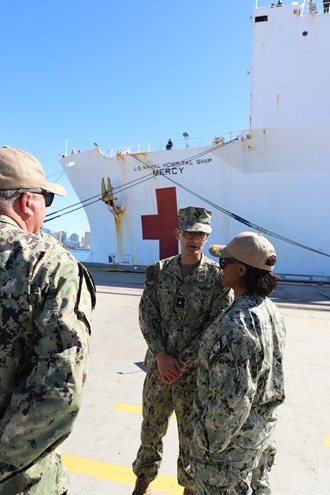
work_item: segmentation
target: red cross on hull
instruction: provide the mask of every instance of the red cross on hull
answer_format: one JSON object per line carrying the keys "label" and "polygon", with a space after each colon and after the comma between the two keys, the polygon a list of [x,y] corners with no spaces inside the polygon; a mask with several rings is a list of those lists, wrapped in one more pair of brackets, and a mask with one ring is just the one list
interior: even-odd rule
{"label": "red cross on hull", "polygon": [[177,226],[178,228],[178,214],[176,192],[176,188],[174,187],[166,188],[156,189],[156,197],[158,214],[152,215],[144,215],[141,217],[142,223],[142,238],[146,240],[159,240],[159,259],[163,259],[178,254],[178,241],[176,240],[174,231]]}

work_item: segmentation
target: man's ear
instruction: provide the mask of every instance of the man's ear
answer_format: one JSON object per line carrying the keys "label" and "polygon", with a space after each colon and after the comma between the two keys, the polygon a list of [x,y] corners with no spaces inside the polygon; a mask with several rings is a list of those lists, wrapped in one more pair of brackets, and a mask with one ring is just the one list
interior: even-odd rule
{"label": "man's ear", "polygon": [[175,236],[176,240],[180,240],[180,230],[177,228],[175,228]]}
{"label": "man's ear", "polygon": [[34,214],[32,207],[33,201],[33,197],[31,193],[29,192],[26,192],[22,193],[19,199],[19,202],[20,208],[23,214],[28,218],[32,217]]}

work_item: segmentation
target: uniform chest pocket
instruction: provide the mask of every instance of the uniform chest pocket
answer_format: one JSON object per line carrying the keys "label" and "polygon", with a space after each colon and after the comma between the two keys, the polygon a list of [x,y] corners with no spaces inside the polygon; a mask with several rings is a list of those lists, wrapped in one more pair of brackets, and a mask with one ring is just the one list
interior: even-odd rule
{"label": "uniform chest pocket", "polygon": [[185,301],[186,314],[185,325],[199,326],[204,324],[209,318],[211,308],[212,300],[212,293],[210,287],[206,286],[199,287],[195,287],[191,285]]}
{"label": "uniform chest pocket", "polygon": [[177,291],[175,286],[167,284],[161,283],[157,289],[157,299],[159,307],[160,315],[163,320],[169,319],[175,310],[176,293]]}

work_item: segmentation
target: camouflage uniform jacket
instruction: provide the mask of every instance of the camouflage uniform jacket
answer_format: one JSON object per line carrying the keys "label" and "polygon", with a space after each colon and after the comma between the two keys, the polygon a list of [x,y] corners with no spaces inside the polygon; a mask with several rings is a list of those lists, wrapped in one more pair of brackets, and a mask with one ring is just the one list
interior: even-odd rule
{"label": "camouflage uniform jacket", "polygon": [[221,281],[221,271],[218,264],[204,256],[193,272],[183,278],[180,266],[180,255],[156,262],[146,269],[145,286],[139,308],[139,320],[141,329],[148,346],[146,365],[156,369],[156,362],[154,355],[160,351],[164,350],[169,354],[177,358],[189,367],[195,366],[197,362],[200,339],[203,329],[215,319],[233,300],[232,292],[224,288]]}
{"label": "camouflage uniform jacket", "polygon": [[214,463],[219,461],[244,460],[244,451],[251,457],[253,450],[264,447],[272,433],[276,420],[276,409],[284,400],[283,357],[285,338],[285,327],[283,319],[276,306],[270,299],[245,295],[235,301],[206,331],[201,342],[197,392],[195,399],[193,417],[194,433],[191,449],[193,459],[203,462],[210,461]]}
{"label": "camouflage uniform jacket", "polygon": [[70,433],[80,406],[86,376],[91,314],[95,301],[95,290],[93,282],[87,271],[64,249],[55,241],[46,236],[41,237],[21,230],[8,216],[0,215],[0,283],[1,293],[0,316],[1,327],[0,336],[0,494],[6,495],[17,494],[58,495],[64,493],[68,485],[67,475],[61,464],[57,448]]}

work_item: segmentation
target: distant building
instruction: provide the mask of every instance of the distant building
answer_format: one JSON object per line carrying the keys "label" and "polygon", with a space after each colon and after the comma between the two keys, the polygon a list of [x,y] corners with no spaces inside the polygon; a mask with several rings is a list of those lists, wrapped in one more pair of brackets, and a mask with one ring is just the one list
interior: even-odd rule
{"label": "distant building", "polygon": [[74,233],[72,233],[69,239],[71,241],[76,242],[80,242],[80,236],[78,234]]}
{"label": "distant building", "polygon": [[86,248],[90,248],[91,240],[91,233],[89,232],[85,232],[84,245]]}
{"label": "distant building", "polygon": [[79,248],[80,246],[80,241],[75,241],[70,239],[63,241],[63,245],[68,248]]}
{"label": "distant building", "polygon": [[67,233],[63,231],[58,231],[60,232],[54,232],[50,234],[60,243],[63,244],[67,238]]}

